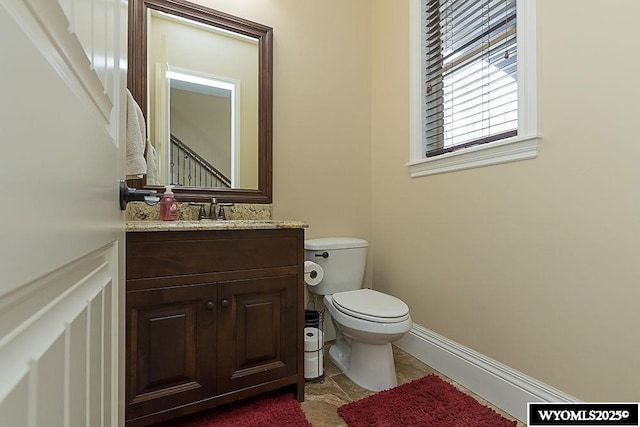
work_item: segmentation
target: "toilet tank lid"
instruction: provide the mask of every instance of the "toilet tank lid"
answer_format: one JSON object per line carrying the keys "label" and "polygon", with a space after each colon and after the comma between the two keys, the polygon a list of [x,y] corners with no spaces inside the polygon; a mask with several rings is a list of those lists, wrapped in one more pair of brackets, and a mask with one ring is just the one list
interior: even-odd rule
{"label": "toilet tank lid", "polygon": [[332,237],[328,238],[318,238],[305,240],[304,248],[308,250],[320,250],[343,249],[367,247],[368,243],[366,240],[357,238],[345,237]]}

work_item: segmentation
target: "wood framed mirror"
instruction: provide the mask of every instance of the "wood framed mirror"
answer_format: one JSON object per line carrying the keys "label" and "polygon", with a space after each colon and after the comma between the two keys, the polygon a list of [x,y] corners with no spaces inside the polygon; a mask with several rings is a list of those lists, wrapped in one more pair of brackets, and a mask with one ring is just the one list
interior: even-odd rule
{"label": "wood framed mirror", "polygon": [[[245,203],[272,203],[272,164],[273,32],[272,28],[183,0],[129,0],[128,70],[128,88],[141,108],[147,122],[148,137],[159,157],[159,177],[147,183],[147,177],[126,181],[130,187],[151,189],[162,193],[166,184],[173,185],[177,200],[209,202],[214,197],[220,202]],[[189,29],[176,34],[161,27],[170,21]],[[193,148],[209,142],[214,139],[221,148],[204,149],[206,155]],[[219,120],[216,131],[191,124],[197,116],[205,116],[202,126],[213,126]],[[199,38],[184,31],[194,31],[217,39]],[[178,110],[179,101],[191,108],[189,114]],[[254,53],[238,45],[253,45]],[[247,63],[243,62],[241,52],[247,51]],[[174,129],[179,129],[185,136],[174,135]],[[192,59],[181,59],[189,53]],[[188,116],[180,122],[180,116]],[[197,133],[201,138],[191,137]],[[223,42],[227,47],[218,47]]]}

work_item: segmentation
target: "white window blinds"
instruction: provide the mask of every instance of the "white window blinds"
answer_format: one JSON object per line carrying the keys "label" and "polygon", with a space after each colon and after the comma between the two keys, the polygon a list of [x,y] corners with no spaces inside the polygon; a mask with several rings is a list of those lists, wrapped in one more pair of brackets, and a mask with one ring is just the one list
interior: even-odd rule
{"label": "white window blinds", "polygon": [[518,127],[517,51],[516,26],[516,0],[424,0],[426,21],[424,36],[425,47],[424,114],[424,150],[426,158],[463,148],[516,136]]}

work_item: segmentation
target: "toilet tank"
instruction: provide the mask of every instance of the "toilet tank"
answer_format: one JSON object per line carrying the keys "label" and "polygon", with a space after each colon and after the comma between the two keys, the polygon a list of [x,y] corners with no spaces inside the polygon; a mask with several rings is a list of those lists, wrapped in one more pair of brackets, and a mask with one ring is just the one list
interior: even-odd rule
{"label": "toilet tank", "polygon": [[321,282],[315,286],[308,286],[309,291],[315,294],[324,295],[361,288],[363,282],[366,262],[368,242],[364,239],[345,237],[335,237],[331,238],[322,238],[305,240],[305,260],[315,262],[321,266],[324,272],[324,276]]}

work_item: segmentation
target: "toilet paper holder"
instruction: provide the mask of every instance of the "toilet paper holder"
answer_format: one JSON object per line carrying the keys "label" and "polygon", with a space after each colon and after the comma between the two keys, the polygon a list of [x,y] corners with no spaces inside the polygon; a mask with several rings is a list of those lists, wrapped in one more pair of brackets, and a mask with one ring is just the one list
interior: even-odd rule
{"label": "toilet paper holder", "polygon": [[323,361],[324,349],[324,335],[323,331],[324,315],[324,311],[305,309],[304,344],[304,376],[306,382],[324,382],[324,365]]}

